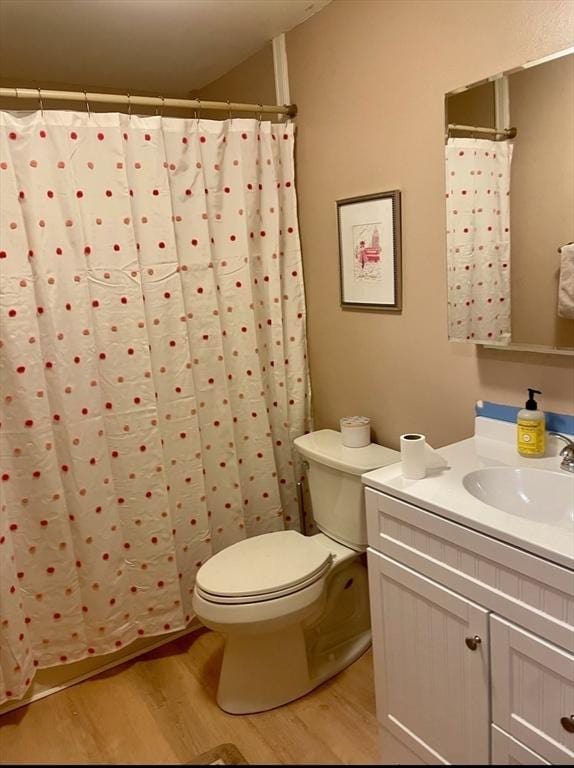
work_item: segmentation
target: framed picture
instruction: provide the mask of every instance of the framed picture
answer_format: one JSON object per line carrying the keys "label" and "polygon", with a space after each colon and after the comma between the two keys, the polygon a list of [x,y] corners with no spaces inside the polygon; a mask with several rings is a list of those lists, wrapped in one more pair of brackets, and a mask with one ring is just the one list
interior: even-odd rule
{"label": "framed picture", "polygon": [[341,305],[347,307],[401,311],[401,227],[400,190],[357,197],[337,201],[340,265]]}

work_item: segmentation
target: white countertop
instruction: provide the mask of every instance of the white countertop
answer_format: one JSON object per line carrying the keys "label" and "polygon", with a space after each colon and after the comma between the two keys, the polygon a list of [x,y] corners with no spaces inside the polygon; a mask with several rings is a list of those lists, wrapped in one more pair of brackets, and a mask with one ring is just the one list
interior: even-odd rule
{"label": "white countertop", "polygon": [[[534,468],[559,471],[560,458],[557,454],[564,443],[553,437],[547,440],[547,456],[537,459],[520,457],[515,446],[516,425],[482,417],[476,417],[475,437],[447,446],[437,451],[449,464],[443,469],[427,470],[427,476],[420,480],[408,480],[403,477],[400,463],[378,469],[362,475],[362,480],[365,485],[420,507],[564,566],[574,569],[574,521],[567,527],[529,519],[501,511],[477,499],[464,488],[462,481],[464,475],[478,469],[501,466]],[[572,503],[574,508],[574,475],[572,475]]]}

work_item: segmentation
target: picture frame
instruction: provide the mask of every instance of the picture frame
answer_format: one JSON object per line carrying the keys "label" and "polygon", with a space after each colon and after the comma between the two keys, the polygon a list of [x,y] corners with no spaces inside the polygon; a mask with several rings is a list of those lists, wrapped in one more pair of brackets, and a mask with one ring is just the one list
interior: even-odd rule
{"label": "picture frame", "polygon": [[385,192],[338,200],[337,205],[340,276],[340,298],[342,308],[381,310],[400,312],[402,308],[401,200],[399,189]]}

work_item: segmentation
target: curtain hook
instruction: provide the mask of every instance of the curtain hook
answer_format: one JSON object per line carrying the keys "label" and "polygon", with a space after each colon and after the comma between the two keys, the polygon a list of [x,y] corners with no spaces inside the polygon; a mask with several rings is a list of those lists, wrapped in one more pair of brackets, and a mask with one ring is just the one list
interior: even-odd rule
{"label": "curtain hook", "polygon": [[196,120],[198,125],[201,118],[201,101],[198,97],[194,100],[196,101],[198,106],[194,113],[195,117]]}
{"label": "curtain hook", "polygon": [[228,107],[228,118],[230,122],[231,124],[233,119],[232,117],[232,113],[230,103],[230,99],[228,99],[226,100]]}
{"label": "curtain hook", "polygon": [[262,117],[262,104],[258,104],[258,106],[260,109],[258,115],[258,120],[259,126],[260,128]]}
{"label": "curtain hook", "polygon": [[162,102],[161,106],[161,110],[160,115],[162,119],[164,115],[164,113],[165,97],[162,96],[160,97]]}
{"label": "curtain hook", "polygon": [[[42,102],[41,89],[37,87],[39,104],[40,106],[41,116],[44,117],[43,100]],[[16,91],[17,93],[17,88]]]}
{"label": "curtain hook", "polygon": [[89,103],[86,91],[83,91],[85,99],[86,108],[88,116],[88,119],[92,118],[91,117],[91,115]]}

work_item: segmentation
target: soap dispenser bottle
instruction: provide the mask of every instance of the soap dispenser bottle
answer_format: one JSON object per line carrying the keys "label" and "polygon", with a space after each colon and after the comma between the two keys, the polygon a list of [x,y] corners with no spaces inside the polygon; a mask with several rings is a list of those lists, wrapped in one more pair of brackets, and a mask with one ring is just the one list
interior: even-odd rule
{"label": "soap dispenser bottle", "polygon": [[534,398],[534,394],[543,394],[539,391],[528,387],[529,397],[525,404],[525,408],[520,410],[517,415],[517,447],[520,455],[526,457],[543,457],[545,453],[545,435],[546,429],[544,412],[538,410],[537,402]]}

